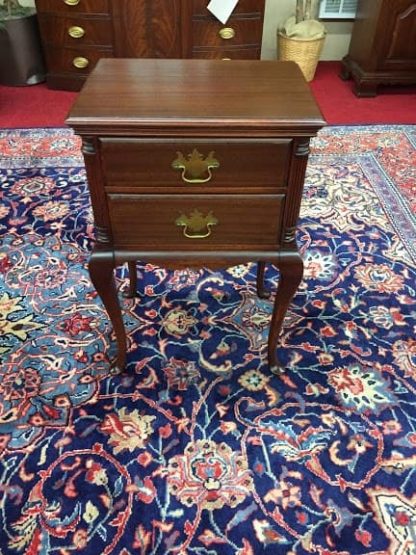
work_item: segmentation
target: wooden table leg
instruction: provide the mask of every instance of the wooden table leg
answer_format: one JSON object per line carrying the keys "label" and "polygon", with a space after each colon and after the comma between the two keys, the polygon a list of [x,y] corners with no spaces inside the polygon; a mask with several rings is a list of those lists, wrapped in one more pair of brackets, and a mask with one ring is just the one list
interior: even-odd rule
{"label": "wooden table leg", "polygon": [[280,258],[278,266],[280,273],[280,279],[275,299],[268,341],[268,361],[271,372],[278,375],[284,371],[283,366],[279,360],[276,352],[278,339],[281,331],[284,318],[289,305],[300,284],[303,274],[303,262],[301,257],[297,251],[290,252],[282,252]]}
{"label": "wooden table leg", "polygon": [[106,309],[115,333],[117,344],[117,357],[115,361],[112,365],[112,370],[116,372],[123,371],[125,366],[126,360],[127,345],[126,334],[116,288],[114,277],[114,258],[112,252],[98,250],[93,252],[88,265],[89,272],[91,280]]}
{"label": "wooden table leg", "polygon": [[257,293],[258,297],[264,299],[268,299],[270,296],[270,291],[264,289],[264,281],[265,267],[266,263],[263,261],[258,261],[257,266]]}
{"label": "wooden table leg", "polygon": [[129,261],[128,263],[129,281],[129,287],[127,291],[124,295],[127,298],[133,298],[137,296],[137,273],[136,262],[134,261]]}

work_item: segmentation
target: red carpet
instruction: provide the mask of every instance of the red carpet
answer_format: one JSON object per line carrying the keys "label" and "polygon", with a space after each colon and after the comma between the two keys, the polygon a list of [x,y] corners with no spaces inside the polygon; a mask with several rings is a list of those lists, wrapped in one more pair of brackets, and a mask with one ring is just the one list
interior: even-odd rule
{"label": "red carpet", "polygon": [[6,87],[0,86],[0,127],[5,128],[53,127],[62,127],[67,114],[71,105],[77,94],[65,91],[54,91],[47,88],[45,84],[26,87]]}
{"label": "red carpet", "polygon": [[[381,87],[378,97],[370,99],[358,99],[352,91],[352,81],[344,82],[338,77],[340,62],[321,62],[311,86],[323,113],[329,124],[360,124],[389,123],[408,124],[416,123],[416,87]],[[0,87],[0,127],[7,128],[46,127],[57,127],[62,126],[76,93],[49,90],[44,84],[30,87],[18,88]]]}
{"label": "red carpet", "polygon": [[377,98],[358,98],[353,92],[353,80],[344,82],[339,77],[340,62],[321,62],[311,86],[323,114],[329,124],[412,124],[416,123],[416,86],[381,86]]}

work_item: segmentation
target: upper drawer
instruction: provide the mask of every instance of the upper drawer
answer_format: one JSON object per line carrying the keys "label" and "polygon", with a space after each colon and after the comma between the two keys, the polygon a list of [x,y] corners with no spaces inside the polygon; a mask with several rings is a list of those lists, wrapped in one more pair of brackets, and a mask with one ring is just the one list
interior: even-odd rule
{"label": "upper drawer", "polygon": [[122,189],[133,187],[146,187],[150,189],[168,187],[185,187],[195,192],[224,187],[236,189],[253,188],[273,188],[285,186],[287,177],[291,147],[291,139],[265,139],[251,140],[223,139],[203,140],[195,139],[173,140],[125,139],[105,138],[100,141],[106,186]]}
{"label": "upper drawer", "polygon": [[45,43],[49,43],[66,47],[76,47],[82,45],[102,45],[100,46],[112,45],[113,41],[112,26],[109,19],[83,18],[79,16],[71,17],[63,17],[51,15],[40,15],[38,19],[41,31],[42,38]]}
{"label": "upper drawer", "polygon": [[256,46],[244,47],[239,46],[227,48],[216,47],[212,48],[208,47],[198,47],[192,49],[192,57],[202,59],[220,59],[224,60],[241,59],[249,60],[250,59],[259,59],[261,54],[261,45]]}
{"label": "upper drawer", "polygon": [[36,8],[39,13],[68,12],[67,13],[79,13],[110,14],[110,0],[36,0]]}
{"label": "upper drawer", "polygon": [[237,19],[231,20],[225,25],[218,21],[194,20],[192,24],[193,32],[193,47],[203,46],[220,47],[224,47],[233,45],[256,44],[261,42],[262,30],[261,19],[257,18],[250,18],[246,19]]}
{"label": "upper drawer", "polygon": [[[239,1],[232,14],[247,13],[262,13],[264,10],[265,0],[239,0]],[[208,0],[193,0],[193,15],[211,15],[211,11],[207,10]]]}

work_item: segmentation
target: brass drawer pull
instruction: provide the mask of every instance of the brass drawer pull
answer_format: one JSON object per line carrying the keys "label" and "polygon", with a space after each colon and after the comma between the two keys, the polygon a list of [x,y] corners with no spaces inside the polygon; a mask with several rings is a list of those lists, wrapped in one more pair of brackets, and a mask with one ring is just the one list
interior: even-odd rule
{"label": "brass drawer pull", "polygon": [[222,58],[223,61],[228,61],[232,59],[228,57],[227,57]]}
{"label": "brass drawer pull", "polygon": [[229,40],[235,37],[235,33],[236,34],[234,29],[230,27],[226,27],[221,29],[220,28],[219,34],[221,38],[225,40]]}
{"label": "brass drawer pull", "polygon": [[79,26],[71,26],[68,30],[68,35],[73,38],[75,39],[79,39],[84,37],[85,35],[85,30],[83,27]]}
{"label": "brass drawer pull", "polygon": [[89,60],[87,58],[83,57],[77,57],[73,59],[73,65],[78,69],[83,69],[87,68],[89,64]]}
{"label": "brass drawer pull", "polygon": [[[205,217],[198,209],[192,211],[189,217],[182,213],[175,221],[175,225],[183,227],[183,235],[190,239],[203,239],[210,236],[212,231],[212,226],[218,225],[218,220],[211,211]],[[204,233],[200,233],[205,229],[207,230]]]}
{"label": "brass drawer pull", "polygon": [[196,149],[194,149],[191,154],[188,154],[188,160],[179,150],[177,153],[177,158],[171,163],[174,170],[182,170],[181,176],[183,181],[189,184],[198,184],[205,183],[211,180],[212,176],[211,170],[219,167],[220,165],[218,161],[214,156],[214,151],[211,151],[208,156],[204,159],[203,155]]}
{"label": "brass drawer pull", "polygon": [[64,0],[64,3],[69,6],[75,6],[79,4],[81,0]]}

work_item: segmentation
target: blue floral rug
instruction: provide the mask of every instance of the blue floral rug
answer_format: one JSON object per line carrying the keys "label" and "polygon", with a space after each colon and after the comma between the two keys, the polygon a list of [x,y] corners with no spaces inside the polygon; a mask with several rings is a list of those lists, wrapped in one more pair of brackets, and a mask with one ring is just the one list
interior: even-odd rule
{"label": "blue floral rug", "polygon": [[[288,372],[279,378],[268,373],[265,346],[272,303],[256,298],[254,265],[238,266],[221,271],[169,271],[144,263],[138,265],[139,298],[121,301],[129,334],[129,365],[124,375],[108,376],[108,358],[114,355],[114,341],[106,314],[89,280],[86,264],[94,232],[79,141],[66,129],[0,131],[0,233],[2,237],[0,260],[0,551],[1,555],[92,554],[223,555],[290,554],[349,555],[416,554],[416,359],[415,242],[416,127],[329,127],[314,141],[307,176],[298,241],[305,260],[305,277],[285,321],[280,353]],[[117,277],[120,290],[127,288],[126,269],[120,267]],[[274,289],[278,274],[269,266],[266,278]]]}

